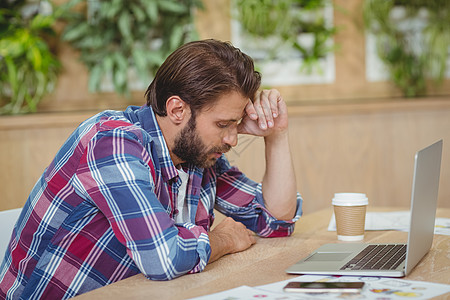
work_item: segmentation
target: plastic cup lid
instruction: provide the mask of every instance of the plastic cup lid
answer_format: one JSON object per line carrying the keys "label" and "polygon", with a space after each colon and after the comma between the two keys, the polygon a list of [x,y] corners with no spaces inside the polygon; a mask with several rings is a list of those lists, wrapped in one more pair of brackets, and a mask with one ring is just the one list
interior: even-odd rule
{"label": "plastic cup lid", "polygon": [[344,206],[352,206],[367,205],[368,203],[368,199],[365,193],[335,193],[333,200],[332,198],[332,203],[333,205]]}

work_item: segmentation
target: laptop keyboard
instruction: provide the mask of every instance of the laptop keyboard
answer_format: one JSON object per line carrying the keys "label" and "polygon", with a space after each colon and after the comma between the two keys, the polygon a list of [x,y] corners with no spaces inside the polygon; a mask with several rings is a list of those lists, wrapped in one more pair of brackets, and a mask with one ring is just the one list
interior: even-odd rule
{"label": "laptop keyboard", "polygon": [[345,265],[340,270],[391,270],[396,268],[405,260],[406,254],[406,245],[400,244],[386,244],[384,245],[369,245],[364,249],[350,261]]}

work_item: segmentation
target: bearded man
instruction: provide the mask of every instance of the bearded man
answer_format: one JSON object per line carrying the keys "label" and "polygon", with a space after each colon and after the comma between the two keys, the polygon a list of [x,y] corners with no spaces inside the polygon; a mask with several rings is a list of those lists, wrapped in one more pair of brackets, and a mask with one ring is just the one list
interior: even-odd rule
{"label": "bearded man", "polygon": [[[201,272],[207,264],[227,254],[245,250],[255,243],[255,233],[263,237],[290,236],[301,213],[302,200],[297,191],[288,141],[288,120],[286,104],[277,90],[259,91],[260,75],[254,68],[252,59],[230,44],[215,40],[204,40],[185,44],[169,56],[157,72],[145,95],[147,103],[141,107],[132,106],[123,111],[104,111],[83,122],[68,138],[37,182],[26,203],[15,227],[0,270],[0,299],[66,299],[140,273],[152,280],[169,280],[188,273]],[[266,170],[262,183],[255,183],[228,162],[224,154],[238,143],[238,134],[247,134],[265,138]],[[215,209],[227,217],[211,230]]]}

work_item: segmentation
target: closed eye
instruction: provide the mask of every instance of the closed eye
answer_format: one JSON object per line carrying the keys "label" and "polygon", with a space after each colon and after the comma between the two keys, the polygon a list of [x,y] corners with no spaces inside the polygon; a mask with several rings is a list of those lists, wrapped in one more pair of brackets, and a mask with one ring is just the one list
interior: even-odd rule
{"label": "closed eye", "polygon": [[238,119],[240,120],[233,120],[217,122],[217,126],[222,129],[230,127],[232,124],[236,124],[236,126],[240,124],[242,122],[243,118]]}

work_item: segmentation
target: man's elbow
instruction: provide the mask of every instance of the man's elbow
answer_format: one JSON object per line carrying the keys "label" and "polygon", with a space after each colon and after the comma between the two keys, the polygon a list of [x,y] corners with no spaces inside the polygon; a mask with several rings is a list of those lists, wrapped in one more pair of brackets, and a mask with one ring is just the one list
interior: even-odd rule
{"label": "man's elbow", "polygon": [[184,275],[192,271],[196,266],[198,264],[199,258],[189,257],[185,257],[190,255],[175,255],[175,259],[171,259],[167,257],[165,261],[156,268],[156,264],[150,265],[146,267],[147,272],[142,272],[147,279],[158,281],[166,281],[171,280]]}
{"label": "man's elbow", "polygon": [[184,274],[177,275],[179,276],[174,276],[170,274],[144,274],[145,277],[150,280],[157,281],[168,281],[176,278],[183,275]]}

